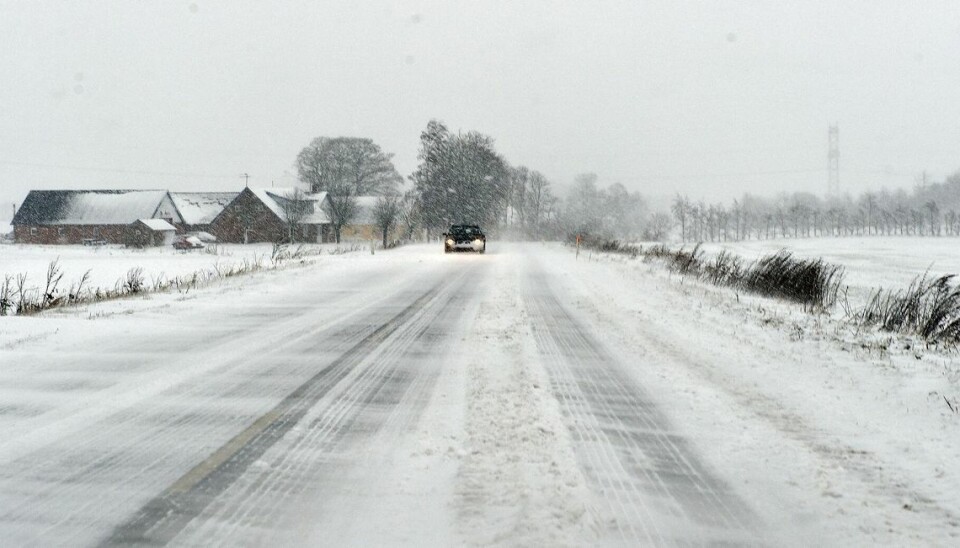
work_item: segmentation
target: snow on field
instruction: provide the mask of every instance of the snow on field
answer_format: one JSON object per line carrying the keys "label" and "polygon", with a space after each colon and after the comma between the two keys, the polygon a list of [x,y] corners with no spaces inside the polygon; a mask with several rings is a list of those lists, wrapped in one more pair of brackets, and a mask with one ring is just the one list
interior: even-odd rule
{"label": "snow on field", "polygon": [[[57,260],[64,275],[60,288],[65,291],[78,282],[86,271],[91,271],[86,287],[111,289],[133,268],[142,268],[145,281],[149,283],[160,278],[170,279],[203,270],[209,270],[217,266],[223,268],[259,260],[269,265],[272,249],[272,244],[221,244],[198,250],[179,251],[169,247],[158,247],[139,249],[111,246],[19,245],[0,245],[0,281],[5,277],[27,273],[28,286],[44,285],[48,268],[51,262]],[[337,246],[310,244],[303,248],[312,251],[333,251]]]}
{"label": "snow on field", "polygon": [[858,237],[854,238],[811,238],[712,243],[704,243],[701,248],[708,253],[716,253],[725,249],[751,261],[784,249],[804,258],[821,258],[830,263],[843,266],[846,272],[845,282],[852,287],[863,290],[881,287],[893,289],[907,286],[917,277],[929,271],[930,275],[960,274],[960,239],[953,238],[901,237]]}

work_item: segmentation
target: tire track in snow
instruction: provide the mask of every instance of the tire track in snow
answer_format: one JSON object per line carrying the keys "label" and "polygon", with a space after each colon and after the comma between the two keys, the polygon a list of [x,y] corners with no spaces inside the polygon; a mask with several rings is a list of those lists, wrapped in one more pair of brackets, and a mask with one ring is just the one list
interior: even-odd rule
{"label": "tire track in snow", "polygon": [[[344,475],[357,464],[358,455],[363,455],[365,444],[390,445],[412,428],[426,404],[428,395],[439,375],[439,370],[422,364],[420,346],[432,345],[448,334],[445,329],[454,319],[465,296],[459,290],[465,280],[452,282],[439,292],[385,342],[367,355],[354,374],[311,410],[285,440],[262,457],[244,476],[212,502],[205,512],[185,527],[182,533],[171,539],[173,544],[206,545],[230,539],[242,539],[246,542],[269,544],[278,543],[278,535],[288,534],[298,526],[284,527],[291,507],[298,507],[306,494]],[[312,523],[322,522],[324,515],[311,514]],[[291,543],[300,544],[303,539],[290,539]]]}
{"label": "tire track in snow", "polygon": [[466,391],[463,450],[458,459],[455,496],[456,524],[461,543],[468,546],[581,546],[596,538],[597,525],[591,507],[591,495],[579,467],[534,340],[520,292],[520,279],[513,264],[500,266],[495,277],[484,281],[484,295],[464,337],[465,351],[456,358],[456,367],[463,371]]}
{"label": "tire track in snow", "polygon": [[670,424],[638,385],[621,372],[615,359],[578,322],[559,302],[542,273],[537,273],[535,278],[528,279],[524,293],[530,313],[534,335],[545,362],[555,396],[559,401],[584,473],[608,519],[605,541],[650,545],[752,544],[759,542],[754,533],[757,518],[725,485],[710,474],[681,437],[671,433]]}
{"label": "tire track in snow", "polygon": [[[307,417],[313,407],[328,395],[343,389],[345,395],[338,398],[324,428],[313,424],[310,431],[321,440],[306,440],[316,442],[320,453],[330,450],[331,444],[348,433],[360,410],[368,408],[383,397],[384,391],[391,383],[396,371],[382,371],[382,365],[355,375],[350,374],[383,346],[388,353],[397,340],[410,342],[420,336],[429,324],[413,328],[413,335],[403,335],[428,305],[451,287],[463,282],[466,271],[457,276],[431,288],[345,352],[333,362],[301,385],[273,408],[173,484],[160,495],[147,503],[137,514],[116,528],[111,536],[103,542],[107,545],[169,542],[242,476],[271,448]],[[282,476],[261,481],[259,485],[292,485]],[[296,467],[296,463],[282,463],[281,468],[292,466]]]}
{"label": "tire track in snow", "polygon": [[[249,406],[277,400],[290,392],[290,380],[316,368],[313,363],[288,363],[293,351],[315,356],[316,347],[303,348],[306,341],[316,345],[317,337],[340,353],[372,330],[365,323],[341,325],[346,317],[369,318],[371,309],[380,317],[384,314],[372,306],[350,311],[331,324],[319,324],[319,317],[301,312],[312,307],[300,306],[294,316],[272,326],[290,335],[269,348],[272,359],[263,364],[264,369],[251,377],[249,365],[260,363],[256,355],[246,359],[249,364],[220,364],[214,358],[220,346],[204,349],[202,355],[216,366],[194,382],[180,384],[146,400],[135,408],[108,401],[107,407],[119,406],[107,420],[91,423],[85,428],[55,441],[54,446],[38,450],[4,464],[0,477],[0,522],[8,539],[59,544],[100,534],[112,525],[110,512],[126,512],[139,493],[152,492],[167,484],[167,470],[185,469],[190,459],[201,453],[212,435],[216,439],[220,433],[240,430],[254,418]],[[249,337],[246,323],[237,331],[243,346],[263,352],[260,338]],[[125,365],[124,357],[108,354],[111,372]],[[240,390],[256,389],[256,400],[237,397]],[[279,382],[264,383],[260,375],[280,375]],[[194,369],[185,360],[179,369]],[[378,305],[391,302],[378,299]]]}

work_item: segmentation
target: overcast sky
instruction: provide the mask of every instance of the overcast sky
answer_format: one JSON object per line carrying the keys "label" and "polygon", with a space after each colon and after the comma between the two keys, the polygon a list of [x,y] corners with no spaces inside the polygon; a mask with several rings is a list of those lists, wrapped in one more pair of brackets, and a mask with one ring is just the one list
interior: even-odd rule
{"label": "overcast sky", "polygon": [[243,188],[241,173],[249,173],[251,186],[288,185],[294,181],[293,159],[316,136],[366,136],[394,155],[397,168],[404,177],[415,169],[419,133],[432,117],[454,129],[477,130],[493,136],[507,161],[541,171],[558,184],[566,184],[579,172],[596,172],[602,184],[617,182],[650,195],[687,194],[725,200],[746,191],[826,190],[828,125],[840,124],[841,187],[854,193],[870,187],[910,187],[924,169],[936,181],[960,168],[960,1],[729,1],[437,2],[47,1],[0,0],[0,219],[33,188],[157,188],[211,190]]}

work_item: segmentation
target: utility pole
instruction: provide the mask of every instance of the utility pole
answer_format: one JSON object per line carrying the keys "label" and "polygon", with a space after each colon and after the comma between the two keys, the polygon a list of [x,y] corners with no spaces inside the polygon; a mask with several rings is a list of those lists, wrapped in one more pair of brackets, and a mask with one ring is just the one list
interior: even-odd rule
{"label": "utility pole", "polygon": [[249,174],[245,173],[239,175],[245,179],[245,187],[249,188]]}
{"label": "utility pole", "polygon": [[836,124],[829,127],[828,134],[828,195],[834,196],[840,194],[839,181],[839,128]]}

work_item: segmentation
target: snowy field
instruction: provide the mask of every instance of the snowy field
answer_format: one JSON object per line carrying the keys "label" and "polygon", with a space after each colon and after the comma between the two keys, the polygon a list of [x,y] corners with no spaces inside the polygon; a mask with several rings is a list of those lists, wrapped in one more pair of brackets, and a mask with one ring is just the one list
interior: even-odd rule
{"label": "snowy field", "polygon": [[707,254],[715,254],[725,249],[750,261],[786,249],[803,258],[822,258],[829,263],[843,266],[845,270],[845,283],[849,285],[851,296],[862,297],[875,288],[896,289],[907,286],[917,277],[928,271],[931,276],[950,274],[960,274],[960,238],[894,237],[858,237],[854,238],[833,238],[787,239],[716,243],[704,243],[701,247]]}
{"label": "snowy field", "polygon": [[[145,281],[149,284],[155,280],[184,276],[218,267],[223,268],[259,260],[266,266],[270,264],[272,244],[220,244],[197,250],[179,251],[169,247],[158,247],[135,249],[112,245],[99,247],[67,245],[0,245],[0,280],[26,273],[29,287],[43,286],[50,263],[57,260],[64,275],[59,289],[66,290],[77,283],[86,271],[91,272],[85,287],[111,289],[126,276],[131,268],[142,268]],[[306,244],[303,249],[309,253],[327,253],[338,249],[334,244]],[[294,251],[298,246],[289,246],[287,250]],[[349,244],[344,244],[340,249],[349,248]]]}

